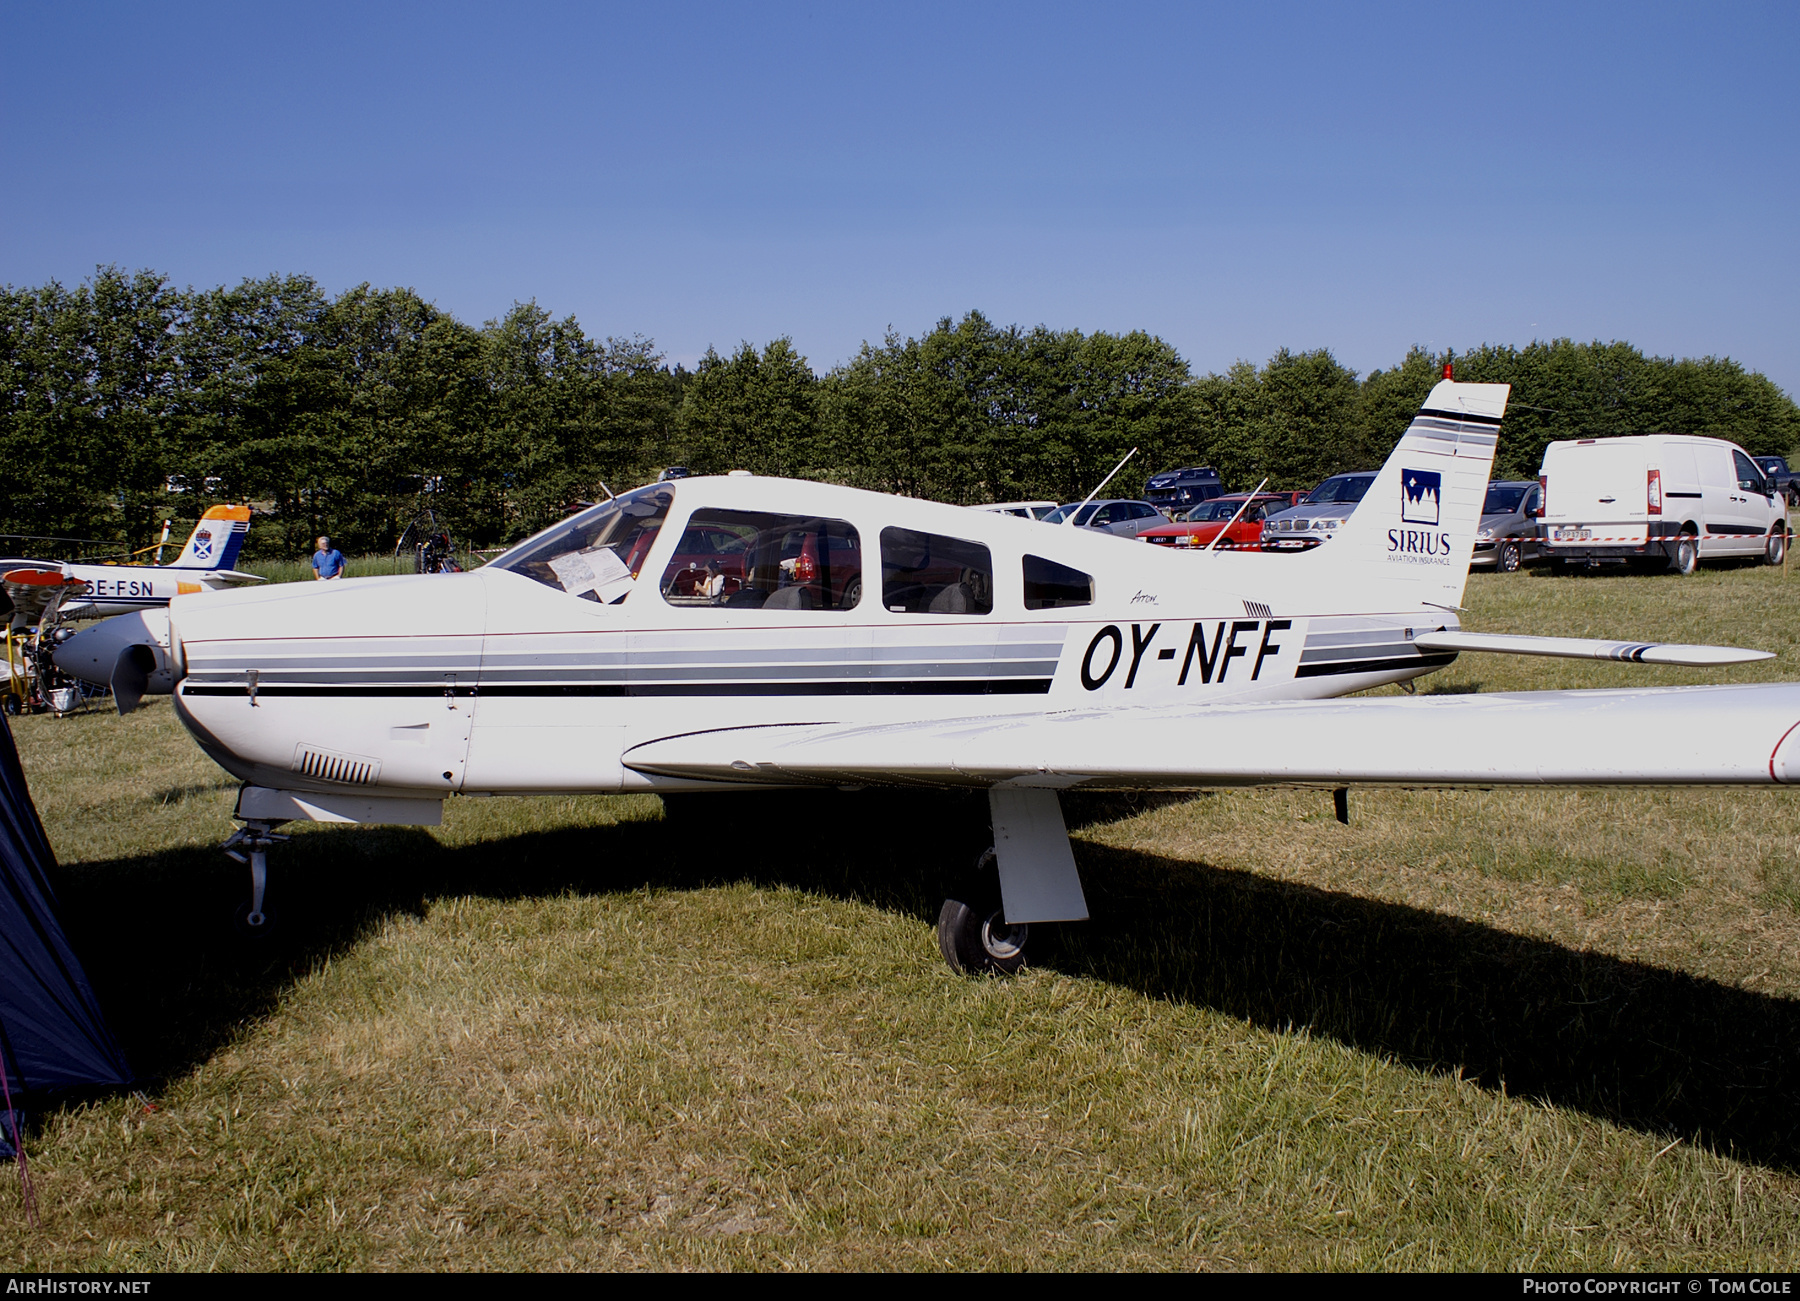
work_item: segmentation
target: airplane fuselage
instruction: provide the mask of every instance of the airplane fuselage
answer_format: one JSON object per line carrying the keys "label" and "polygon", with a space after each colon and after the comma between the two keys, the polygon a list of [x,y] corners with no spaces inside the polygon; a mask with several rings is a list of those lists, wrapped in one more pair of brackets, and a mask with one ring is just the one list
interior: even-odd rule
{"label": "airplane fuselage", "polygon": [[[792,481],[732,477],[675,484],[666,518],[635,560],[636,578],[601,590],[608,601],[570,594],[566,567],[556,583],[501,562],[470,574],[293,586],[176,602],[171,616],[185,674],[176,692],[181,717],[219,763],[250,783],[292,790],[425,795],[681,789],[695,783],[633,772],[621,759],[634,744],[691,731],[803,721],[869,723],[1116,707],[1323,698],[1419,676],[1454,658],[1413,648],[1414,632],[1458,627],[1454,614],[1424,606],[1397,585],[1385,611],[1366,585],[1351,611],[1341,585],[1309,556],[1173,554],[1130,540],[932,503]],[[747,518],[829,521],[832,537],[769,568],[771,585],[810,579],[820,607],[785,606],[776,593],[754,608],[705,591],[720,575],[697,555],[705,520]],[[753,555],[724,565],[748,590],[758,565]],[[1032,587],[1047,562],[1076,586]],[[926,553],[933,538],[966,562],[934,562]]]}

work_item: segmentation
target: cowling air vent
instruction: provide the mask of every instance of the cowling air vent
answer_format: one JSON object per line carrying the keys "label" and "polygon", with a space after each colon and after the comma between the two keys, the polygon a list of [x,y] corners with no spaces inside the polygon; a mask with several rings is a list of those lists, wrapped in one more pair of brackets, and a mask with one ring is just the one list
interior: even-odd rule
{"label": "cowling air vent", "polygon": [[324,750],[303,744],[297,746],[292,771],[320,780],[355,785],[374,785],[379,778],[380,761],[369,757]]}
{"label": "cowling air vent", "polygon": [[1272,610],[1265,604],[1247,600],[1242,601],[1247,617],[1266,620],[1272,618]]}

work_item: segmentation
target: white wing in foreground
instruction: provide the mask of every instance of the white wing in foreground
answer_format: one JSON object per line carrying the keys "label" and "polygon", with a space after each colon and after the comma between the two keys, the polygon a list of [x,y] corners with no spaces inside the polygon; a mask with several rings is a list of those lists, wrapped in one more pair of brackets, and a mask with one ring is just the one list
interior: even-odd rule
{"label": "white wing in foreground", "polygon": [[1421,634],[1414,638],[1414,645],[1426,650],[1486,652],[1533,656],[1607,660],[1696,667],[1712,667],[1761,661],[1775,658],[1775,653],[1718,646],[1649,643],[1520,635],[1474,633],[1462,631],[1441,631]]}
{"label": "white wing in foreground", "polygon": [[666,738],[636,746],[624,756],[627,766],[645,773],[737,783],[1198,789],[1250,785],[1594,785],[1773,784],[1800,780],[1800,682],[1697,687],[1288,702],[1153,711],[1077,711],[1037,716],[875,725],[807,724],[727,729]]}

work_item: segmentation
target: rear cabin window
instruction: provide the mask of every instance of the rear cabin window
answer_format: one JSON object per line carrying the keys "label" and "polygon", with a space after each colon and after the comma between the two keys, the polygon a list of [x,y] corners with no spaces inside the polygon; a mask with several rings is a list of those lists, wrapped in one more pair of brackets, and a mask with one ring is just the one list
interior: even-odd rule
{"label": "rear cabin window", "polygon": [[881,543],[884,606],[891,612],[942,615],[986,615],[992,611],[993,569],[990,550],[980,543],[893,527],[882,530]]}
{"label": "rear cabin window", "polygon": [[862,566],[859,535],[853,526],[841,520],[759,512],[701,509],[693,514],[661,579],[662,598],[672,606],[807,611],[838,611],[856,608],[862,596]]}
{"label": "rear cabin window", "polygon": [[1093,578],[1086,573],[1028,553],[1023,559],[1024,603],[1027,610],[1056,609],[1093,604]]}

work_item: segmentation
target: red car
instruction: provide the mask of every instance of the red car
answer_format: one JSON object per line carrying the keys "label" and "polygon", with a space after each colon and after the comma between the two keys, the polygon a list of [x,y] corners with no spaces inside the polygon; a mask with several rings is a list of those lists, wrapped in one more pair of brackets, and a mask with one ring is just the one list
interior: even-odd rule
{"label": "red car", "polygon": [[1245,507],[1246,495],[1240,493],[1212,499],[1194,506],[1177,522],[1146,530],[1138,536],[1150,544],[1197,549],[1209,548],[1221,530],[1230,525],[1225,537],[1218,544],[1218,550],[1260,550],[1263,515],[1291,507],[1294,503],[1291,493],[1259,493]]}

